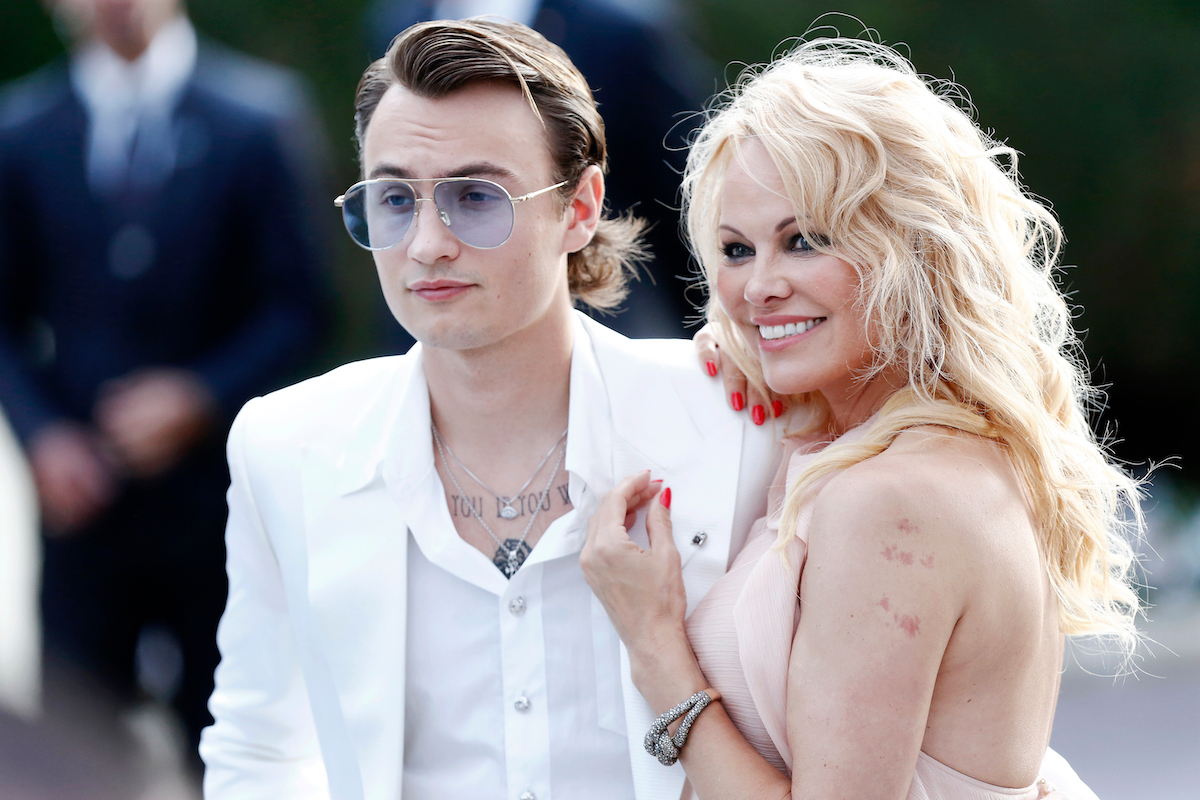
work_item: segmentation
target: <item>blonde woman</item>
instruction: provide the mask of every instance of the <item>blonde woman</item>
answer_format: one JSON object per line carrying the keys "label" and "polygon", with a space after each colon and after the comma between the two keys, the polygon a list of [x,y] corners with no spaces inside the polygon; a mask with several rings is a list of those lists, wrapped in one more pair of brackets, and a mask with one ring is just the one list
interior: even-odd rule
{"label": "blonde woman", "polygon": [[[854,39],[807,42],[741,81],[708,120],[692,149],[684,182],[688,231],[712,292],[707,319],[757,395],[787,404],[785,453],[768,517],[758,522],[730,570],[688,617],[669,515],[702,497],[674,497],[645,473],[628,477],[593,517],[583,568],[628,648],[635,683],[660,718],[644,744],[664,764],[679,758],[696,795],[703,798],[1035,798],[1051,792],[1046,764],[1066,635],[1106,633],[1131,649],[1137,600],[1129,582],[1131,555],[1120,520],[1137,517],[1136,485],[1105,458],[1087,423],[1088,386],[1068,311],[1053,274],[1061,238],[1056,220],[1018,183],[1015,152],[985,135],[959,105],[953,87],[923,81],[904,58],[888,48]],[[636,509],[649,501],[649,548],[642,550],[626,535]],[[1092,796],[1080,783],[1068,793]]]}

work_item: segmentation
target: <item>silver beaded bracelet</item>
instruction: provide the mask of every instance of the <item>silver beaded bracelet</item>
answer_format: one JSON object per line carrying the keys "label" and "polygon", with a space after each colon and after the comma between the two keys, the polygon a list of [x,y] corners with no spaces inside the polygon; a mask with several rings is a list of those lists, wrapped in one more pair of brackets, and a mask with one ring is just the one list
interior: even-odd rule
{"label": "silver beaded bracelet", "polygon": [[[712,688],[708,688],[693,695],[685,701],[659,716],[652,725],[644,740],[644,747],[647,753],[657,758],[662,765],[669,766],[675,764],[694,721],[709,703],[720,699],[720,693]],[[666,732],[669,725],[681,716],[685,716],[673,738]]]}

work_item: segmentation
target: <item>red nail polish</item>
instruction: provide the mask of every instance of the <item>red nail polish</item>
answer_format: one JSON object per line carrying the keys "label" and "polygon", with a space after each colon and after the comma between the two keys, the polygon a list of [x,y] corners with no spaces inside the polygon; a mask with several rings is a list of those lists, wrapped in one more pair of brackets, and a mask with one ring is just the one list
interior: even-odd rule
{"label": "red nail polish", "polygon": [[744,407],[744,399],[741,392],[733,392],[731,396],[731,402],[732,406],[735,411],[741,411]]}
{"label": "red nail polish", "polygon": [[670,509],[671,501],[671,489],[668,487],[663,490],[660,495],[660,502],[664,508]]}
{"label": "red nail polish", "polygon": [[762,425],[765,421],[765,410],[763,406],[756,404],[752,409],[752,420],[757,425]]}
{"label": "red nail polish", "polygon": [[652,484],[658,483],[662,483],[664,479],[656,479],[649,482]]}
{"label": "red nail polish", "polygon": [[717,368],[715,362],[711,360],[707,360],[705,364],[706,371],[711,377],[715,377],[717,374]]}
{"label": "red nail polish", "polygon": [[776,418],[782,416],[784,408],[782,402],[778,400],[773,400],[772,403],[773,416]]}

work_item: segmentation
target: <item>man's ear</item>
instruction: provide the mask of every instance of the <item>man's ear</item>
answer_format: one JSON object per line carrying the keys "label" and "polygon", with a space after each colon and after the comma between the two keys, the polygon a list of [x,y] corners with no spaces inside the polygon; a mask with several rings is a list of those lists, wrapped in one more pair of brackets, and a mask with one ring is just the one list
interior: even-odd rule
{"label": "man's ear", "polygon": [[585,169],[579,180],[566,213],[569,223],[563,242],[564,252],[573,253],[583,249],[591,241],[602,215],[604,196],[604,181],[602,172],[598,166],[592,165]]}

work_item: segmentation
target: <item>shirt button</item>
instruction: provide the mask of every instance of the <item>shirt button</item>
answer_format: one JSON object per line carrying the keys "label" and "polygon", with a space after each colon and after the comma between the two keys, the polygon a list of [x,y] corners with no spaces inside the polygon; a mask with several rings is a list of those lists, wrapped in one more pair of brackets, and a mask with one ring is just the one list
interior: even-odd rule
{"label": "shirt button", "polygon": [[525,791],[520,794],[518,800],[536,800],[535,794],[531,791]]}
{"label": "shirt button", "polygon": [[526,609],[526,603],[522,596],[518,596],[511,600],[508,607],[511,614],[518,616],[522,615]]}
{"label": "shirt button", "polygon": [[514,708],[519,711],[522,712],[529,710],[531,704],[528,698],[524,696],[519,696],[514,702]]}

